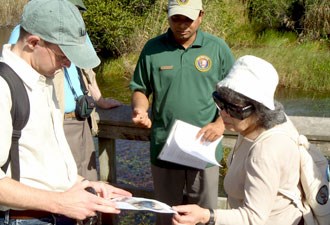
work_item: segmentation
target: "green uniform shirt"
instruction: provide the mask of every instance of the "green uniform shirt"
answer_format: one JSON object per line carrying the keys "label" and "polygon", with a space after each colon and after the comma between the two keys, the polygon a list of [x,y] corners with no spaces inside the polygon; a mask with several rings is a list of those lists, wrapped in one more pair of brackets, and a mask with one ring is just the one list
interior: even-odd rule
{"label": "green uniform shirt", "polygon": [[[166,141],[168,135],[175,119],[181,120],[197,126],[202,127],[213,121],[217,118],[217,110],[212,97],[212,93],[215,89],[216,84],[226,76],[234,62],[234,58],[227,44],[221,39],[198,30],[196,39],[190,48],[185,49],[175,41],[170,28],[168,32],[161,35],[148,41],[144,47],[139,58],[130,86],[132,91],[140,91],[144,93],[149,97],[152,93],[152,128],[150,145],[151,151],[151,163],[161,167],[180,168],[180,166],[157,159],[158,155]],[[222,156],[222,149],[220,144],[217,153],[217,158],[220,160]]]}

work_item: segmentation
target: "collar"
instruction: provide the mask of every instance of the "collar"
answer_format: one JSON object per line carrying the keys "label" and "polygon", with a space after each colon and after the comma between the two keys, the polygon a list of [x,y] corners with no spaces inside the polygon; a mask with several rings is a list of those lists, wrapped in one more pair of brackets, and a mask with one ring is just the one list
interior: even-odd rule
{"label": "collar", "polygon": [[45,83],[47,82],[47,78],[39,73],[30,66],[27,62],[17,55],[11,51],[11,44],[5,44],[3,47],[2,56],[1,61],[5,63],[11,67],[18,75],[22,80],[28,88],[33,89],[37,87],[38,83]]}

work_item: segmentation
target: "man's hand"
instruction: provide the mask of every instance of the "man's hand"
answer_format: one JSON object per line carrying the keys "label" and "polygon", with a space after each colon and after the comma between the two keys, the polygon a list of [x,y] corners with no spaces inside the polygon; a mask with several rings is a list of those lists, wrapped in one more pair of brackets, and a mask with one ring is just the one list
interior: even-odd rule
{"label": "man's hand", "polygon": [[[67,191],[58,194],[57,205],[59,206],[55,213],[59,213],[68,217],[73,218],[80,220],[84,220],[85,218],[95,216],[96,212],[109,213],[119,214],[120,210],[116,208],[115,203],[111,202],[112,198],[120,196],[132,196],[132,194],[122,189],[117,188],[102,182],[92,182],[85,180],[77,183],[71,188]],[[98,195],[95,195],[85,190],[88,187],[93,187]]]}
{"label": "man's hand", "polygon": [[92,84],[88,84],[89,91],[94,100],[99,107],[104,109],[108,109],[116,107],[123,105],[122,103],[114,99],[108,98],[103,98],[101,94],[101,92],[96,82],[96,81]]}
{"label": "man's hand", "polygon": [[152,125],[152,123],[149,117],[148,112],[149,105],[149,101],[146,95],[143,93],[139,91],[135,91],[132,95],[131,103],[132,107],[132,119],[133,123],[142,127],[150,128]]}
{"label": "man's hand", "polygon": [[152,123],[149,117],[148,112],[140,110],[141,109],[133,109],[132,114],[132,119],[133,123],[143,127],[150,128],[152,124]]}

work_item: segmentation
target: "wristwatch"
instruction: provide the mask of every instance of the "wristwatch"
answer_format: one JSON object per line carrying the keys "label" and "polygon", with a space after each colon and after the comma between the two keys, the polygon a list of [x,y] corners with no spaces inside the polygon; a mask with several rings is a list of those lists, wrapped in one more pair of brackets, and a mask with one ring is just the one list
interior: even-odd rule
{"label": "wristwatch", "polygon": [[213,209],[209,209],[210,213],[210,218],[209,221],[204,225],[215,225],[215,219],[214,210]]}

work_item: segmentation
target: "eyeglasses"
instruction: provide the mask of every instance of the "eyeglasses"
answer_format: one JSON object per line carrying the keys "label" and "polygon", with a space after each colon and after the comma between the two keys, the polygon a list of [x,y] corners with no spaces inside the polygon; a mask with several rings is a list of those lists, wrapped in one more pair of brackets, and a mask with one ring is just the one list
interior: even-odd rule
{"label": "eyeglasses", "polygon": [[226,101],[215,91],[216,92],[213,92],[212,96],[215,102],[218,109],[221,110],[225,110],[225,112],[229,114],[232,117],[241,120],[243,120],[248,117],[253,113],[255,108],[254,107],[253,105],[248,105],[243,107],[239,106],[229,103]]}
{"label": "eyeglasses", "polygon": [[63,53],[59,53],[57,52],[49,46],[47,46],[47,49],[50,49],[53,53],[55,56],[56,61],[63,63],[64,61],[68,61],[68,59]]}
{"label": "eyeglasses", "polygon": [[55,56],[55,60],[58,62],[63,63],[67,61],[69,61],[67,57],[62,53],[57,52],[53,49],[51,44],[45,41],[41,41],[43,42],[43,45],[40,45],[40,42],[39,45],[45,47],[48,52],[49,52],[49,49]]}

